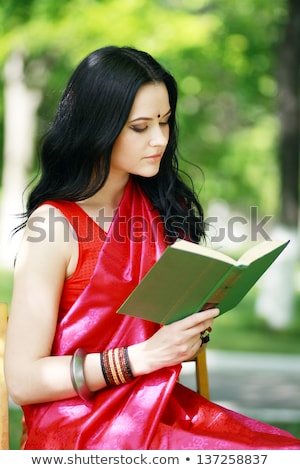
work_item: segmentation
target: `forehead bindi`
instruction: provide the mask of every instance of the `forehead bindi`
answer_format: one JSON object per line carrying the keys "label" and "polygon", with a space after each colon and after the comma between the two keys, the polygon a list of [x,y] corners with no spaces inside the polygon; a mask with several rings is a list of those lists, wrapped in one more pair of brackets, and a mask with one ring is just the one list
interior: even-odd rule
{"label": "forehead bindi", "polygon": [[149,119],[160,118],[166,116],[170,113],[170,108],[168,92],[166,87],[164,83],[153,84],[151,83],[142,86],[138,91],[135,98],[131,111],[129,115],[129,121],[133,121],[141,119]]}

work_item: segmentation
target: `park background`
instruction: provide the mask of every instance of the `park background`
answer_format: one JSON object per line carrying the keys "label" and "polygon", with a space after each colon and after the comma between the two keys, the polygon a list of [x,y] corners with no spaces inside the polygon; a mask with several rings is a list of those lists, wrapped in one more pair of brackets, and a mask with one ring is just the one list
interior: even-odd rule
{"label": "park background", "polygon": [[[27,196],[23,192],[37,170],[37,149],[39,140],[52,120],[60,95],[74,67],[91,51],[109,44],[132,46],[152,53],[177,78],[179,90],[178,116],[180,135],[180,167],[191,175],[210,223],[210,244],[236,257],[249,246],[267,238],[282,238],[291,240],[289,246],[270,270],[239,306],[216,321],[209,347],[222,352],[234,351],[237,355],[248,352],[278,354],[300,359],[300,312],[299,239],[299,154],[300,116],[299,83],[300,57],[300,2],[295,0],[7,0],[0,5],[0,177],[0,300],[10,304],[12,285],[13,260],[17,250],[18,237],[10,238],[10,231],[19,223],[15,215],[23,211]],[[18,448],[20,410],[11,407],[11,448]],[[278,423],[275,414],[270,421],[300,436],[300,418]],[[282,402],[289,400],[283,393]]]}

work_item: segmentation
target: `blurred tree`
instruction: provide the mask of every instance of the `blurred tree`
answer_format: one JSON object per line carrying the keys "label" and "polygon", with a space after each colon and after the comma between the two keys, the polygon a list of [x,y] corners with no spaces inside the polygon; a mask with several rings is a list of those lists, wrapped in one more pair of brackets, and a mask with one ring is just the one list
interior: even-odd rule
{"label": "blurred tree", "polygon": [[4,73],[5,86],[4,91],[5,112],[4,119],[4,164],[2,182],[3,180],[3,192],[1,202],[1,232],[0,237],[1,257],[8,265],[11,263],[9,245],[10,234],[16,224],[14,214],[22,213],[22,201],[20,197],[15,197],[15,195],[21,195],[28,181],[28,168],[30,167],[33,154],[33,145],[36,128],[36,111],[41,98],[41,94],[39,90],[29,89],[24,80],[24,59],[22,54],[18,53],[13,53],[6,62]]}
{"label": "blurred tree", "polygon": [[[179,112],[181,127],[182,154],[205,169],[206,178],[204,200],[226,197],[229,202],[251,205],[258,203],[267,211],[277,212],[278,204],[270,195],[278,185],[278,170],[275,157],[274,138],[276,134],[276,122],[274,118],[276,87],[274,76],[275,43],[278,39],[282,20],[285,14],[285,0],[277,0],[275,5],[270,6],[269,0],[251,0],[244,2],[233,0],[212,1],[206,0],[158,0],[133,2],[129,0],[119,1],[73,0],[62,2],[55,0],[31,0],[25,3],[20,0],[8,0],[0,6],[2,33],[0,44],[0,60],[4,63],[11,51],[21,47],[26,50],[25,72],[28,83],[34,87],[37,79],[44,78],[44,97],[40,108],[39,133],[43,131],[52,115],[60,92],[72,68],[88,51],[108,43],[128,44],[148,50],[165,63],[174,73],[178,79],[180,90]],[[198,187],[202,185],[202,176],[199,171],[199,178],[195,180]]]}
{"label": "blurred tree", "polygon": [[300,137],[300,39],[300,2],[297,0],[287,0],[287,18],[283,29],[282,40],[279,49],[277,70],[278,92],[278,110],[280,126],[278,152],[281,178],[281,185],[282,203],[280,209],[280,221],[285,225],[297,228],[298,224],[299,202],[299,179]]}
{"label": "blurred tree", "polygon": [[278,92],[278,113],[279,117],[278,156],[280,172],[280,190],[281,200],[278,225],[273,230],[272,237],[290,239],[290,243],[287,249],[262,280],[256,302],[257,313],[264,318],[273,329],[280,329],[290,325],[295,317],[295,303],[296,275],[299,256],[299,236],[298,232],[299,218],[299,188],[300,102],[299,90],[300,84],[300,2],[296,0],[287,0],[286,17],[283,26],[278,49],[277,74]]}
{"label": "blurred tree", "polygon": [[[56,0],[7,0],[0,5],[0,60],[3,66],[12,51],[24,50],[24,71],[27,87],[41,90],[42,98],[38,113],[38,137],[42,134],[52,117],[60,93],[73,67],[91,50],[110,43],[122,45],[127,44],[147,50],[164,63],[175,75],[178,80],[180,93],[179,116],[181,133],[180,148],[183,157],[201,166],[205,175],[204,187],[202,173],[192,169],[196,188],[201,188],[204,206],[212,199],[225,199],[237,210],[245,210],[248,217],[250,206],[259,206],[261,213],[278,214],[280,203],[280,168],[276,159],[279,124],[276,117],[276,100],[278,91],[275,76],[276,56],[287,13],[287,0],[277,0],[270,5],[270,0],[249,0],[245,2],[234,0],[143,0],[136,2],[130,0],[67,0],[63,2]],[[182,165],[190,172],[192,168],[183,161]],[[0,120],[3,115],[3,103],[0,104]],[[0,145],[3,138],[0,130]]]}

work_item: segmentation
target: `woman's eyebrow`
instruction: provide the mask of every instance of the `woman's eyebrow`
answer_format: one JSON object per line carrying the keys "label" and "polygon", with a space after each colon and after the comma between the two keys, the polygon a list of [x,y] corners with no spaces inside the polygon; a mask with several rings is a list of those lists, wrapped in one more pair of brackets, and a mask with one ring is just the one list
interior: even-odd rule
{"label": "woman's eyebrow", "polygon": [[[153,119],[154,118],[148,117],[139,117],[134,119],[128,122],[131,123],[141,120],[145,121],[149,121]],[[158,115],[158,117],[164,118],[170,115],[172,111],[171,110],[170,108],[169,111],[162,116]]]}

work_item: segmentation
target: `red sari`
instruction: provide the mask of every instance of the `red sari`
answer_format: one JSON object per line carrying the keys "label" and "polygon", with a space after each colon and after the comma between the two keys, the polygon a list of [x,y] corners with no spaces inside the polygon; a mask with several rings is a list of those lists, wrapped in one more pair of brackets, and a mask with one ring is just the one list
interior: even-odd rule
{"label": "red sari", "polygon": [[[99,450],[188,449],[300,449],[300,441],[286,432],[223,408],[207,400],[178,382],[181,366],[162,369],[147,375],[138,377],[131,383],[99,390],[89,402],[78,397],[47,403],[23,406],[28,433],[25,449],[95,449]],[[137,343],[149,338],[159,328],[157,324],[128,316],[117,314],[116,310],[165,249],[165,244],[162,224],[159,216],[136,184],[130,179],[110,229],[103,241],[93,274],[87,286],[68,310],[60,310],[52,355],[70,355],[80,346],[90,353]]]}

